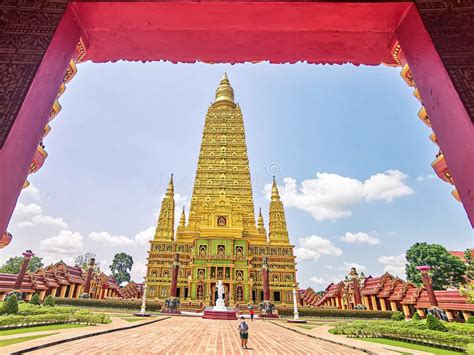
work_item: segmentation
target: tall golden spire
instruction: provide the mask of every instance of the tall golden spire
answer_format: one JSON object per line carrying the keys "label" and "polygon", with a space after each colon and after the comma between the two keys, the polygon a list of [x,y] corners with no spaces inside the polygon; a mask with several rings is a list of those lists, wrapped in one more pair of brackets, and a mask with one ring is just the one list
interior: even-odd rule
{"label": "tall golden spire", "polygon": [[275,179],[273,176],[273,181],[269,217],[269,242],[276,244],[289,244],[289,238],[287,229],[286,220],[283,204],[280,200],[280,197]]}
{"label": "tall golden spire", "polygon": [[183,207],[179,223],[179,227],[178,225],[177,231],[181,231],[184,230],[186,221],[185,210],[185,206],[183,206]]}
{"label": "tall golden spire", "polygon": [[262,215],[261,208],[259,208],[258,225],[257,229],[258,229],[259,234],[264,234],[266,239],[266,232],[264,224],[263,216]]}
{"label": "tall golden spire", "polygon": [[163,199],[159,216],[156,230],[155,235],[155,239],[164,240],[174,240],[174,212],[175,208],[174,193],[173,174],[171,174],[170,181],[168,185],[167,190]]}
{"label": "tall golden spire", "polygon": [[234,93],[233,89],[230,84],[229,80],[225,72],[218,87],[216,90],[215,100],[212,106],[216,108],[219,107],[228,107],[235,108],[236,106],[234,99]]}
{"label": "tall golden spire", "polygon": [[206,116],[193,191],[187,225],[184,233],[180,233],[179,239],[199,235],[221,235],[226,232],[230,236],[240,235],[244,237],[254,237],[260,240],[266,240],[258,233],[255,222],[255,213],[249,163],[246,144],[243,117],[240,107],[234,103],[234,92],[225,73],[216,91],[216,100],[209,108]]}

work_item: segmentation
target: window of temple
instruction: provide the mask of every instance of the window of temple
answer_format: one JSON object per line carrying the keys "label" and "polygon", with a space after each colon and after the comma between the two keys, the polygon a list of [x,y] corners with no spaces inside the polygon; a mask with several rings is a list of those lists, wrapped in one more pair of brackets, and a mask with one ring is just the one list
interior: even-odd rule
{"label": "window of temple", "polygon": [[200,246],[199,247],[199,254],[203,256],[207,254],[207,246],[203,245],[202,245]]}
{"label": "window of temple", "polygon": [[166,297],[168,296],[168,292],[167,288],[162,288],[161,291],[161,297]]}
{"label": "window of temple", "polygon": [[236,255],[238,256],[242,256],[243,254],[243,247],[241,246],[237,246],[236,249]]}
{"label": "window of temple", "polygon": [[203,285],[198,285],[197,288],[197,299],[199,300],[203,300],[204,298],[204,289]]}
{"label": "window of temple", "polygon": [[236,293],[236,300],[239,302],[243,302],[244,299],[243,294],[243,290],[242,286],[237,286]]}
{"label": "window of temple", "polygon": [[274,301],[276,302],[280,302],[281,300],[281,292],[279,291],[274,291]]}
{"label": "window of temple", "polygon": [[241,270],[237,270],[236,273],[236,280],[241,281],[243,278],[243,271]]}
{"label": "window of temple", "polygon": [[225,255],[225,246],[223,245],[218,245],[217,252],[217,254],[222,256]]}

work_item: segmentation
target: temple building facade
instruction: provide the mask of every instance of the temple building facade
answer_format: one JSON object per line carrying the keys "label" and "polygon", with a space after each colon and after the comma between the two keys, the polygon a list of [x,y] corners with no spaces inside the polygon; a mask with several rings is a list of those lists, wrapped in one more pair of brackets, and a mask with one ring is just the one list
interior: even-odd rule
{"label": "temple building facade", "polygon": [[179,271],[176,296],[182,301],[197,302],[207,305],[214,305],[216,297],[216,282],[223,280],[226,305],[256,303],[264,301],[264,287],[262,277],[262,268],[269,267],[270,300],[265,300],[278,304],[292,302],[292,290],[296,282],[296,273],[294,251],[289,239],[284,210],[275,180],[273,182],[269,212],[268,234],[260,209],[256,220],[246,143],[243,116],[239,105],[234,100],[234,92],[225,73],[216,91],[215,101],[210,105],[206,116],[190,208],[188,217],[184,208],[175,231],[175,208],[173,176],[170,181],[162,203],[155,234],[150,246],[147,269],[147,299],[164,300],[170,296],[172,267],[178,253]]}

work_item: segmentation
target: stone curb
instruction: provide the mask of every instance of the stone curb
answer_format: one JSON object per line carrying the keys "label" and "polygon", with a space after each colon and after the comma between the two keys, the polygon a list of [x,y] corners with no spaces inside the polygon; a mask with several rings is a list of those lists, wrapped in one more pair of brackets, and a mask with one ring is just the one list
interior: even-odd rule
{"label": "stone curb", "polygon": [[48,343],[43,344],[28,348],[18,351],[10,353],[12,355],[18,355],[38,350],[65,343],[92,337],[120,331],[132,329],[151,324],[161,321],[166,320],[172,317],[165,317],[158,319],[154,320],[144,323],[137,324],[129,326],[111,329],[106,330],[74,337],[55,341]]}
{"label": "stone curb", "polygon": [[286,325],[279,324],[273,321],[268,321],[271,323],[275,325],[283,328],[297,333],[303,335],[319,340],[346,347],[352,349],[364,352],[365,353],[372,355],[377,355],[377,353],[375,353],[366,349],[355,346],[349,345],[342,342],[339,342],[324,338],[320,337],[300,331],[294,328],[285,326]]}

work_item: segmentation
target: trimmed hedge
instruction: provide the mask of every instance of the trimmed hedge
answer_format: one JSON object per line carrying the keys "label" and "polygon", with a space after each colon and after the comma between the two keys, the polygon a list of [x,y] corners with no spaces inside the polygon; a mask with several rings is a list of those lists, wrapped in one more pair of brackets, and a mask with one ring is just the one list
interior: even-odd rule
{"label": "trimmed hedge", "polygon": [[50,295],[48,295],[45,299],[43,304],[45,305],[43,306],[48,306],[53,307],[55,306],[55,302],[54,298]]}
{"label": "trimmed hedge", "polygon": [[19,309],[18,299],[17,298],[16,294],[11,294],[13,295],[8,296],[3,305],[1,314],[17,314]]}
{"label": "trimmed hedge", "polygon": [[41,303],[41,301],[38,294],[35,293],[31,298],[32,299],[28,302],[31,304],[34,305],[40,305]]}
{"label": "trimmed hedge", "polygon": [[431,314],[428,314],[426,320],[426,325],[428,329],[436,331],[447,332],[448,330],[445,326],[442,321],[441,321]]}
{"label": "trimmed hedge", "polygon": [[397,322],[375,321],[370,322],[354,321],[356,322],[339,324],[334,328],[329,331],[334,334],[343,334],[352,337],[388,338],[406,341],[414,341],[428,344],[440,347],[448,347],[454,349],[465,349],[469,343],[474,343],[474,338],[466,333],[462,334],[450,331],[446,332],[427,329],[425,321],[405,322]]}
{"label": "trimmed hedge", "polygon": [[403,313],[398,311],[394,312],[391,316],[391,320],[394,321],[401,321],[405,320],[405,317]]}
{"label": "trimmed hedge", "polygon": [[[113,308],[140,310],[142,302],[141,300],[134,300],[112,299],[85,299],[81,298],[77,299],[61,298],[54,298],[57,304],[69,305],[81,307]],[[146,306],[147,311],[161,311],[161,304],[157,302],[153,301],[147,301]]]}
{"label": "trimmed hedge", "polygon": [[[300,317],[322,317],[345,318],[352,318],[375,319],[390,319],[395,312],[389,311],[380,311],[358,310],[345,310],[325,308],[313,308],[299,307],[298,312]],[[278,308],[278,314],[282,316],[293,316],[293,308]]]}

